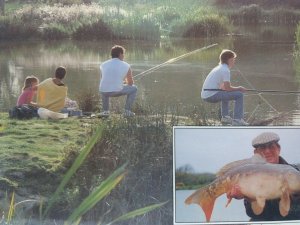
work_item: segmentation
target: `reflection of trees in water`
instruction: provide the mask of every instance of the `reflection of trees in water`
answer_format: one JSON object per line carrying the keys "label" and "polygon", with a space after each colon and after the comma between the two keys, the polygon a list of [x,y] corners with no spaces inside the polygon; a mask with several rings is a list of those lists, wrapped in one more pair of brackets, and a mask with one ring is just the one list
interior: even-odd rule
{"label": "reflection of trees in water", "polygon": [[19,68],[17,67],[13,61],[6,61],[1,65],[0,70],[0,95],[1,99],[0,104],[0,110],[3,111],[7,111],[10,107],[16,103],[16,100],[20,91],[22,84],[23,71]]}

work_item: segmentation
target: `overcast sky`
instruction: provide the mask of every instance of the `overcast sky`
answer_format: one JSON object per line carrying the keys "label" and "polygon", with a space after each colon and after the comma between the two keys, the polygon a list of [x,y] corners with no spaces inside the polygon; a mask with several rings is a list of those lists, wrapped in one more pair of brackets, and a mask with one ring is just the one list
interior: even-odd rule
{"label": "overcast sky", "polygon": [[255,127],[251,128],[217,127],[174,127],[173,131],[174,139],[174,167],[178,168],[184,165],[189,164],[193,168],[195,172],[209,172],[216,173],[221,167],[230,162],[251,157],[253,154],[253,148],[251,144],[253,138],[263,132],[270,131],[277,133],[280,138],[279,144],[281,145],[281,156],[285,158],[290,163],[300,163],[300,127]]}

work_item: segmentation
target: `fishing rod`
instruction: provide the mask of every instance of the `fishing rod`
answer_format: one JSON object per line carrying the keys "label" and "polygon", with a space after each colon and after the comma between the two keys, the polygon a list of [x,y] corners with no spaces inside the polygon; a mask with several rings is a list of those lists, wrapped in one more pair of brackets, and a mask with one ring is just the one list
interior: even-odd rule
{"label": "fishing rod", "polygon": [[177,61],[193,54],[206,50],[215,46],[219,44],[216,43],[214,44],[212,44],[190,52],[186,53],[175,58],[169,59],[169,60],[165,62],[155,66],[138,74],[132,77],[135,78],[139,77],[139,79],[156,70],[165,66],[169,64]]}
{"label": "fishing rod", "polygon": [[[244,90],[247,91],[251,92],[264,93],[278,93],[293,94],[300,94],[300,91],[292,91],[276,90],[265,90],[249,89]],[[204,89],[204,91],[225,91],[227,90],[219,89]]]}

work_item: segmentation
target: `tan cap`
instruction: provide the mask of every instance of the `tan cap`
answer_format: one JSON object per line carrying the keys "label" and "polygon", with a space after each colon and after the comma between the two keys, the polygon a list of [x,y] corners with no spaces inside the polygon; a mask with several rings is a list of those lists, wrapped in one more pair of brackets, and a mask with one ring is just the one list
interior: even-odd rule
{"label": "tan cap", "polygon": [[266,132],[262,133],[256,137],[252,140],[252,146],[256,148],[262,145],[264,145],[274,142],[278,142],[280,139],[278,135],[276,133],[272,132]]}

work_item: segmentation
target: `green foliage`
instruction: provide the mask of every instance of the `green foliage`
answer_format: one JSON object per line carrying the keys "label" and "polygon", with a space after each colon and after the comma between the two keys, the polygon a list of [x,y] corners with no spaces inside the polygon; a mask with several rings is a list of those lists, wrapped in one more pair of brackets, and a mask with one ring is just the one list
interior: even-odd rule
{"label": "green foliage", "polygon": [[3,190],[11,191],[16,189],[18,186],[19,185],[15,182],[4,177],[0,177],[0,189]]}
{"label": "green foliage", "polygon": [[245,6],[246,5],[256,4],[260,6],[260,7],[269,8],[269,9],[272,8],[289,7],[300,8],[300,2],[297,0],[283,0],[285,1],[279,0],[235,0],[215,0],[214,3],[218,6],[228,8]]}
{"label": "green foliage", "polygon": [[93,207],[108,194],[111,190],[115,188],[118,183],[123,179],[126,173],[126,164],[125,164],[116,170],[105,180],[85,199],[82,202],[73,212],[69,217],[65,223],[65,225],[73,224],[74,222],[79,220],[83,215]]}
{"label": "green foliage", "polygon": [[39,36],[37,31],[38,27],[39,26],[35,23],[24,23],[20,18],[6,17],[0,17],[0,40],[20,40],[32,38],[35,38]]}
{"label": "green foliage", "polygon": [[52,23],[42,28],[42,31],[41,31],[43,39],[48,40],[56,40],[63,39],[69,37],[69,32],[67,32],[65,28],[60,24],[56,23]]}
{"label": "green foliage", "polygon": [[103,126],[100,126],[95,133],[91,138],[89,141],[83,148],[80,152],[80,153],[74,162],[71,167],[66,174],[55,192],[51,198],[47,207],[44,213],[44,215],[45,217],[52,206],[59,196],[59,195],[63,190],[65,186],[69,181],[78,168],[79,168],[90,152],[93,148],[97,141],[101,138],[103,129]]}
{"label": "green foliage", "polygon": [[143,215],[153,210],[161,207],[167,203],[168,202],[164,202],[164,203],[155,204],[139,209],[132,211],[121,216],[115,219],[111,222],[108,223],[108,225],[110,225],[114,223],[127,220],[135,217],[141,215]]}
{"label": "green foliage", "polygon": [[265,11],[265,21],[268,21],[269,23],[276,24],[285,24],[290,25],[297,24],[300,19],[300,12],[299,10],[284,8],[278,8],[276,9]]}
{"label": "green foliage", "polygon": [[160,39],[160,35],[159,26],[157,25],[150,19],[136,18],[138,17],[132,18],[129,17],[121,21],[115,21],[113,28],[118,38],[125,39],[147,40],[156,40]]}
{"label": "green foliage", "polygon": [[85,24],[82,24],[78,27],[75,30],[72,34],[72,37],[77,40],[81,40],[92,39],[96,40],[103,39],[107,40],[115,38],[114,37],[114,35],[110,27],[100,19],[100,20],[93,22]]}
{"label": "green foliage", "polygon": [[300,14],[299,10],[294,9],[285,7],[273,8],[263,8],[258,4],[252,4],[248,5],[246,4],[239,7],[240,8],[236,7],[238,6],[225,9],[220,12],[225,15],[235,24],[256,24],[254,25],[263,24],[289,24],[289,25],[297,23],[300,18]]}
{"label": "green foliage", "polygon": [[293,56],[294,54],[293,66],[296,72],[296,76],[299,83],[300,81],[300,23],[298,23],[295,34],[296,40],[296,48],[294,50]]}
{"label": "green foliage", "polygon": [[97,93],[93,93],[95,92],[91,90],[84,92],[77,95],[76,97],[76,101],[78,104],[80,109],[84,112],[99,112],[100,110],[100,103],[99,98],[100,100],[100,95],[97,91]]}
{"label": "green foliage", "polygon": [[175,183],[179,186],[176,188],[185,189],[192,189],[196,187],[200,187],[205,185],[213,181],[216,177],[214,174],[210,173],[194,173],[193,171],[184,169],[187,165],[180,168],[176,169],[175,176]]}
{"label": "green foliage", "polygon": [[226,17],[215,14],[208,14],[196,13],[192,15],[181,21],[175,22],[171,30],[173,31],[172,36],[187,37],[197,38],[198,37],[212,37],[219,36],[228,32],[230,23],[228,19]]}
{"label": "green foliage", "polygon": [[243,6],[238,10],[237,15],[239,21],[243,21],[244,24],[253,24],[251,23],[257,24],[259,21],[262,14],[262,9],[258,6],[260,5],[252,4],[248,6]]}

